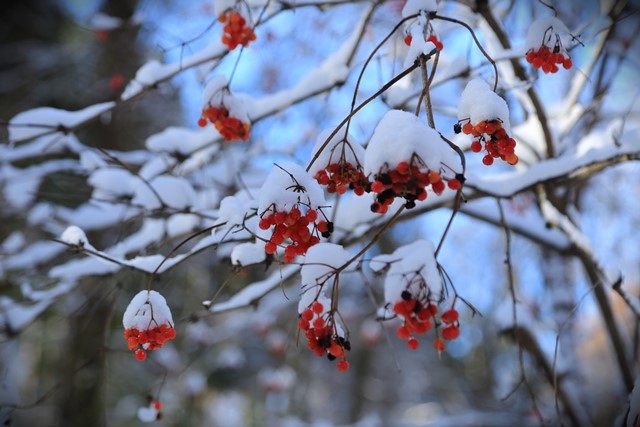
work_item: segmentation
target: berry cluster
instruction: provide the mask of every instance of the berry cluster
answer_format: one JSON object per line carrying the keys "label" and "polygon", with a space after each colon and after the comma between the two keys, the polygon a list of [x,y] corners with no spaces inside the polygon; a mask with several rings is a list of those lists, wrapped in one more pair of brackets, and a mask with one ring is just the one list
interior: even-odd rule
{"label": "berry cluster", "polygon": [[[435,34],[432,34],[425,38],[426,42],[430,42],[434,44],[435,48],[439,51],[443,49],[443,44],[438,38]],[[405,45],[410,46],[412,42],[412,36],[408,34],[407,34],[404,39]]]}
{"label": "berry cluster", "polygon": [[231,50],[235,49],[238,45],[247,46],[252,41],[256,40],[256,36],[252,28],[246,25],[246,19],[238,12],[230,9],[218,18],[219,22],[224,23],[222,42]]}
{"label": "berry cluster", "polygon": [[434,348],[440,352],[444,351],[446,347],[443,340],[455,340],[459,335],[458,313],[454,308],[444,311],[440,316],[440,323],[437,322],[436,317],[439,307],[427,298],[418,298],[413,296],[410,292],[406,290],[402,292],[402,299],[396,302],[393,307],[393,311],[402,321],[402,325],[397,329],[396,333],[399,338],[407,341],[407,345],[410,349],[415,350],[420,346],[420,342],[415,335],[422,335],[431,330],[435,325],[436,329],[441,328],[440,332],[442,337],[438,336],[434,339],[433,344]]}
{"label": "berry cluster", "polygon": [[[309,208],[304,216],[298,207],[293,207],[289,212],[277,211],[273,208],[263,213],[259,222],[259,228],[263,230],[267,230],[273,227],[273,232],[271,237],[265,245],[265,252],[268,254],[274,254],[280,245],[284,245],[284,262],[291,262],[299,255],[303,255],[307,252],[308,248],[320,242],[319,236],[328,237],[333,230],[333,224],[325,219],[320,219],[317,211]],[[313,225],[313,229],[309,229],[309,225]]]}
{"label": "berry cluster", "polygon": [[371,211],[383,214],[387,212],[388,208],[396,197],[401,197],[406,200],[405,207],[409,209],[415,207],[415,200],[422,201],[426,199],[427,195],[426,188],[430,185],[433,191],[439,195],[444,191],[447,186],[451,189],[456,190],[461,189],[461,177],[449,179],[446,184],[441,175],[436,171],[418,167],[418,160],[412,160],[411,163],[407,162],[401,162],[393,169],[377,174],[374,181],[371,185],[371,191],[377,193],[376,200],[371,206]]}
{"label": "berry cluster", "polygon": [[167,324],[162,324],[152,329],[144,330],[139,330],[135,328],[129,328],[124,331],[124,336],[127,341],[129,350],[135,350],[134,353],[135,358],[139,361],[144,361],[147,357],[147,353],[162,347],[167,342],[175,338],[176,333],[174,328]]}
{"label": "berry cluster", "polygon": [[517,142],[507,134],[499,119],[482,121],[475,125],[468,122],[461,127],[459,123],[454,130],[459,133],[460,129],[465,134],[474,136],[475,138],[471,145],[471,151],[476,152],[482,151],[484,142],[484,148],[487,153],[482,160],[486,166],[493,164],[494,158],[499,158],[511,165],[517,164],[518,158],[514,151]]}
{"label": "berry cluster", "polygon": [[222,136],[225,141],[241,140],[245,141],[249,139],[250,134],[249,132],[251,127],[250,123],[245,123],[237,118],[229,116],[229,111],[224,106],[212,107],[214,106],[209,106],[202,111],[202,115],[197,124],[201,127],[205,127],[207,122],[211,122]]}
{"label": "berry cluster", "polygon": [[550,73],[555,73],[559,71],[559,65],[562,65],[564,69],[569,69],[573,66],[572,61],[568,55],[562,53],[560,45],[556,45],[553,50],[543,44],[538,50],[531,49],[527,52],[526,57],[527,62],[531,63],[534,68],[539,69],[541,68],[545,74]]}
{"label": "berry cluster", "polygon": [[324,311],[324,307],[321,303],[316,301],[308,308],[301,313],[298,325],[299,329],[303,331],[307,339],[308,348],[320,357],[326,355],[330,361],[337,360],[336,365],[337,369],[342,372],[347,371],[349,367],[349,363],[346,359],[346,351],[350,351],[351,347],[350,342],[345,338],[337,334],[335,323],[333,317],[329,316],[325,322],[323,315]]}
{"label": "berry cluster", "polygon": [[352,189],[356,195],[363,195],[368,189],[369,183],[361,168],[356,168],[350,162],[331,163],[324,169],[317,172],[314,177],[320,185],[327,186],[327,192],[341,194],[346,192],[347,188]]}

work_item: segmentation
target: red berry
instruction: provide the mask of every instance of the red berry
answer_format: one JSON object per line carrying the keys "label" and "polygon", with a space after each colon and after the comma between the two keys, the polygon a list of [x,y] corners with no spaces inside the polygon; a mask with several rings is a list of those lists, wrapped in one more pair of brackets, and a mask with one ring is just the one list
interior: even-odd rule
{"label": "red berry", "polygon": [[434,338],[433,344],[434,348],[440,352],[444,352],[446,347],[444,342],[442,339],[438,338],[436,338],[435,340]]}
{"label": "red berry", "polygon": [[419,347],[420,343],[416,338],[411,337],[411,338],[408,339],[407,344],[408,348],[412,349],[410,350],[415,350]]}
{"label": "red berry", "polygon": [[268,254],[273,254],[275,253],[277,249],[277,245],[275,243],[271,242],[267,242],[265,245],[265,252]]}
{"label": "red berry", "polygon": [[306,320],[309,321],[313,318],[314,315],[312,310],[308,309],[307,309],[302,312],[301,317]]}
{"label": "red berry", "polygon": [[199,118],[197,123],[199,127],[205,127],[207,124],[207,122],[205,118],[201,117],[202,118]]}
{"label": "red berry", "polygon": [[480,141],[479,140],[475,140],[472,142],[470,147],[472,152],[480,152],[482,148],[482,145]]}
{"label": "red berry", "polygon": [[162,407],[162,403],[159,400],[155,400],[153,403],[153,405],[156,410],[157,411],[161,411]]}
{"label": "red berry", "polygon": [[405,340],[409,338],[410,337],[410,333],[409,329],[405,326],[401,326],[397,329],[396,333],[399,338]]}
{"label": "red berry", "polygon": [[457,338],[459,336],[460,332],[459,328],[455,326],[448,326],[442,330],[442,335],[444,339],[449,340],[453,340]]}
{"label": "red berry", "polygon": [[315,221],[317,218],[317,213],[315,210],[311,209],[306,213],[305,218],[310,222],[315,222]]}
{"label": "red berry", "polygon": [[374,193],[379,193],[383,191],[384,191],[384,185],[379,181],[377,180],[373,182],[371,186],[371,191],[376,192]]}
{"label": "red berry", "polygon": [[135,359],[139,361],[143,361],[147,358],[147,354],[144,350],[140,349],[139,349],[134,352]]}
{"label": "red berry", "polygon": [[452,308],[442,313],[441,317],[442,321],[449,324],[454,322],[458,320],[459,316],[458,311]]}
{"label": "red berry", "polygon": [[336,365],[339,371],[344,372],[346,372],[349,368],[349,362],[343,359],[343,360],[338,361]]}
{"label": "red berry", "polygon": [[409,46],[411,44],[412,40],[412,36],[411,35],[407,35],[404,37],[404,41],[407,46]]}
{"label": "red berry", "polygon": [[319,302],[314,302],[311,307],[311,309],[314,313],[319,314],[321,314],[324,310],[324,305]]}
{"label": "red berry", "polygon": [[487,165],[488,166],[492,164],[493,162],[493,157],[490,155],[485,155],[482,160],[483,164]]}
{"label": "red berry", "polygon": [[457,190],[461,188],[461,184],[459,180],[454,178],[454,179],[449,180],[447,183],[448,187],[453,190]]}

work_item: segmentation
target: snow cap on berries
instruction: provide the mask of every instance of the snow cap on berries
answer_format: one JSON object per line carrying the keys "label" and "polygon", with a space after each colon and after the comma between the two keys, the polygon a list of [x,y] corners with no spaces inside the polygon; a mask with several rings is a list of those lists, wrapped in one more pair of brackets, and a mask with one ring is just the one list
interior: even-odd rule
{"label": "snow cap on berries", "polygon": [[375,272],[381,272],[388,267],[384,285],[384,291],[385,301],[392,304],[402,298],[402,292],[406,290],[412,294],[417,295],[420,289],[420,281],[409,279],[417,272],[424,280],[437,300],[442,290],[442,282],[435,257],[435,246],[429,241],[421,239],[410,244],[398,248],[391,254],[378,255],[371,260],[370,267]]}
{"label": "snow cap on berries", "polygon": [[509,111],[506,101],[494,92],[491,89],[483,80],[477,78],[468,82],[462,93],[458,108],[458,120],[469,119],[471,123],[475,124],[487,120],[500,119],[503,128],[510,134]]}
{"label": "snow cap on berries", "polygon": [[152,291],[143,290],[136,295],[131,301],[127,307],[123,316],[123,324],[126,329],[147,330],[165,324],[173,328],[173,321],[171,312],[164,297],[156,291]]}
{"label": "snow cap on berries", "polygon": [[[309,171],[310,175],[314,175],[320,170],[331,164],[340,163],[344,151],[344,160],[355,167],[364,161],[364,149],[359,141],[356,140],[350,133],[345,136],[346,129],[342,128],[336,133],[322,150],[317,158],[312,165]],[[315,144],[313,148],[311,159],[315,156],[334,129],[324,129],[318,136]]]}
{"label": "snow cap on berries", "polygon": [[274,165],[260,190],[259,207],[258,213],[263,212],[274,205],[278,211],[288,211],[294,207],[300,202],[313,209],[326,205],[322,188],[301,166],[291,162],[283,162]]}
{"label": "snow cap on berries", "polygon": [[527,32],[527,35],[525,43],[525,50],[532,49],[536,49],[543,46],[553,49],[556,43],[556,34],[560,39],[560,41],[563,46],[570,46],[572,43],[572,37],[566,25],[556,17],[552,16],[547,16],[535,20],[531,24]]}
{"label": "snow cap on berries", "polygon": [[224,106],[228,111],[230,117],[234,117],[243,122],[249,122],[249,118],[246,106],[242,97],[234,95],[228,91],[227,86],[228,82],[226,77],[222,75],[215,75],[206,83],[202,96],[202,102],[203,110],[210,106]]}
{"label": "snow cap on berries", "polygon": [[[347,263],[351,257],[349,253],[341,245],[330,243],[320,243],[311,247],[307,252],[304,263],[301,269],[301,277],[303,292],[298,308],[299,313],[307,309],[318,295],[324,298],[320,291],[322,284],[322,289],[325,288],[324,284],[325,280],[330,288],[333,276],[332,272]],[[330,306],[330,301],[325,297],[326,301],[321,301],[326,311]],[[353,265],[347,268],[353,268]]]}
{"label": "snow cap on berries", "polygon": [[459,157],[451,147],[442,139],[437,131],[429,127],[413,114],[399,110],[390,110],[383,117],[376,127],[373,135],[365,152],[364,171],[365,175],[374,175],[386,167],[394,168],[401,162],[409,162],[415,153],[429,169],[439,171],[443,163],[457,173],[461,173],[462,169]]}

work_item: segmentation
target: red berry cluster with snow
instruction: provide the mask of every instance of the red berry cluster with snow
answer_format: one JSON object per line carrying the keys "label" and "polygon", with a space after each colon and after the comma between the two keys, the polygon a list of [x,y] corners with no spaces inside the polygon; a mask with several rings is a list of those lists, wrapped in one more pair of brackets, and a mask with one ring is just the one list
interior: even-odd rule
{"label": "red berry cluster with snow", "polygon": [[422,54],[426,55],[430,53],[433,49],[442,50],[444,46],[436,34],[434,28],[433,21],[429,18],[429,14],[437,11],[437,1],[433,0],[408,0],[402,10],[402,17],[406,19],[412,16],[417,15],[414,19],[409,19],[406,24],[404,30],[404,42],[409,48],[405,62],[405,67],[411,64]]}
{"label": "red berry cluster with snow", "polygon": [[222,38],[222,43],[227,46],[229,50],[233,50],[240,45],[246,47],[251,42],[256,40],[256,36],[252,28],[249,23],[249,14],[247,10],[243,10],[243,4],[230,0],[217,0],[214,5],[215,7],[215,12],[219,22],[224,24]]}
{"label": "red berry cluster with snow", "polygon": [[346,359],[347,352],[351,350],[351,344],[343,329],[336,319],[337,307],[334,307],[331,300],[325,296],[326,289],[331,287],[331,294],[335,293],[339,284],[339,270],[347,265],[350,260],[349,253],[339,245],[328,243],[320,243],[309,250],[305,259],[305,263],[301,269],[302,293],[298,308],[299,316],[298,327],[305,334],[308,348],[319,357],[325,356],[331,361],[336,361],[336,366],[339,371],[348,371],[349,363]]}
{"label": "red berry cluster with snow", "polygon": [[322,209],[325,203],[322,189],[303,168],[296,164],[287,162],[275,165],[265,181],[261,189],[258,212],[260,217],[259,226],[262,233],[259,237],[265,240],[265,252],[269,254],[275,254],[279,246],[284,248],[284,262],[291,262],[299,255],[304,255],[310,247],[320,242],[320,236],[328,237],[333,230],[333,225],[326,217]]}
{"label": "red berry cluster with snow", "polygon": [[526,60],[536,69],[541,69],[545,74],[558,72],[560,66],[567,70],[571,68],[573,64],[563,42],[569,40],[570,34],[566,26],[557,17],[544,17],[533,22],[528,30],[526,42]]}
{"label": "red berry cluster with snow", "polygon": [[493,92],[485,82],[479,79],[469,81],[462,94],[458,108],[458,114],[459,122],[453,127],[456,133],[462,132],[467,135],[471,135],[474,139],[471,145],[471,150],[477,153],[483,151],[487,152],[481,161],[486,165],[492,165],[496,157],[512,165],[517,164],[518,158],[515,153],[516,141],[509,136],[509,112],[506,102],[499,96]]}
{"label": "red berry cluster with snow", "polygon": [[345,136],[345,131],[340,130],[327,142],[332,130],[325,130],[318,136],[316,144],[312,150],[313,156],[317,156],[309,171],[320,185],[326,186],[328,193],[344,194],[349,189],[353,190],[356,195],[362,195],[368,190],[369,182],[363,171],[362,162],[364,158],[364,149],[350,134]]}
{"label": "red berry cluster with snow", "polygon": [[203,92],[203,106],[201,117],[198,121],[199,127],[204,127],[209,123],[213,124],[216,129],[221,135],[225,141],[230,141],[241,140],[245,141],[249,139],[251,126],[243,101],[239,98],[231,94],[228,88],[226,77],[221,76],[216,76],[209,81]]}
{"label": "red berry cluster with snow", "polygon": [[440,136],[437,131],[428,127],[413,114],[398,110],[388,111],[377,126],[365,153],[365,173],[374,178],[370,190],[376,194],[376,201],[370,206],[373,212],[386,213],[389,206],[396,198],[404,198],[406,208],[413,208],[417,202],[426,199],[428,186],[437,194],[441,194],[447,187],[456,190],[461,187],[462,169],[458,155]]}
{"label": "red berry cluster with snow", "polygon": [[411,244],[399,248],[391,254],[377,256],[372,259],[370,265],[373,271],[379,273],[386,272],[385,283],[385,300],[395,316],[402,322],[395,332],[399,338],[407,341],[407,346],[415,351],[420,345],[419,337],[435,328],[435,335],[433,346],[440,352],[445,350],[445,340],[455,340],[459,335],[458,312],[452,307],[439,314],[439,306],[444,304],[448,292],[442,281],[434,253],[435,249],[432,243],[424,240],[419,240]]}
{"label": "red berry cluster with snow", "polygon": [[123,314],[124,336],[127,341],[129,350],[134,351],[134,355],[137,360],[142,361],[147,358],[147,353],[160,348],[167,342],[175,338],[176,334],[170,310],[164,297],[157,292],[152,290],[145,290],[138,293],[131,301]]}

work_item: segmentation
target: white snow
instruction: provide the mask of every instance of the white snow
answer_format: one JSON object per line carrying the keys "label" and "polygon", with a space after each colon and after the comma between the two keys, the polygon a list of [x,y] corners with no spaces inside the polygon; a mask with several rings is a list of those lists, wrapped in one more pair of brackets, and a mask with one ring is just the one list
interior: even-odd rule
{"label": "white snow", "polygon": [[[196,195],[194,190],[189,181],[184,178],[167,175],[161,175],[152,179],[149,183],[155,190],[164,204],[172,208],[180,210],[186,209],[193,205]],[[161,204],[156,195],[145,182],[139,180],[134,188],[134,196],[132,200],[132,204],[144,206],[147,209],[152,210],[161,208]]]}
{"label": "white snow", "polygon": [[[345,129],[343,128],[336,133],[323,149],[318,157],[309,169],[309,173],[313,176],[320,170],[333,163],[339,163],[344,153],[344,160],[354,166],[363,165],[365,152],[360,142],[355,139],[351,134],[345,135]],[[311,159],[317,153],[334,129],[326,129],[318,135],[315,145],[312,150],[312,154]]]}
{"label": "white snow", "polygon": [[123,316],[123,325],[125,329],[134,328],[140,330],[145,330],[152,329],[163,324],[166,324],[172,327],[174,325],[170,310],[164,297],[154,290],[144,290],[136,294],[127,307]]}
{"label": "white snow", "polygon": [[113,30],[118,28],[123,25],[123,20],[120,18],[112,16],[99,12],[94,15],[90,20],[89,24],[89,28],[98,31]]}
{"label": "white snow", "polygon": [[[331,300],[326,297],[325,292],[330,289],[336,278],[335,270],[346,264],[351,258],[350,254],[341,245],[330,243],[320,243],[313,246],[307,251],[301,271],[301,298],[298,305],[298,312],[300,313],[310,306],[313,301],[317,300],[322,303],[326,313],[330,308],[331,304]],[[351,270],[355,267],[355,263],[348,267],[345,271]]]}
{"label": "white snow", "polygon": [[438,300],[443,289],[441,278],[438,271],[435,256],[435,246],[429,241],[421,239],[410,244],[397,248],[392,254],[378,255],[371,260],[370,267],[375,272],[380,272],[388,267],[384,283],[384,289],[385,301],[392,304],[399,300],[403,291],[407,290],[416,296],[420,289],[420,281],[414,280],[416,271],[434,295],[434,299]]}
{"label": "white snow", "polygon": [[438,8],[438,0],[407,0],[402,10],[402,17],[405,18],[409,16],[421,13],[422,11],[431,12],[437,12]]}
{"label": "white snow", "polygon": [[311,208],[315,209],[326,204],[323,191],[319,184],[300,165],[290,162],[284,162],[274,165],[261,188],[259,201],[258,212],[261,213],[275,205],[277,211],[288,211],[300,202]]}
{"label": "white snow", "polygon": [[111,109],[115,106],[115,102],[106,102],[93,105],[77,111],[69,111],[48,107],[40,107],[22,112],[14,116],[10,121],[8,126],[9,140],[12,143],[20,142],[29,139],[46,134],[57,132],[60,126],[71,129],[90,119]]}
{"label": "white snow", "polygon": [[565,49],[571,45],[571,36],[569,31],[565,24],[556,17],[552,16],[545,16],[547,17],[542,17],[532,22],[527,32],[525,46],[525,50],[533,49],[536,50],[543,45],[548,47],[553,50],[556,42],[556,34],[559,36],[562,44]]}
{"label": "white snow", "polygon": [[227,226],[238,225],[242,225],[251,210],[257,208],[256,203],[246,191],[242,190],[234,195],[225,197],[221,200],[216,223],[218,224],[226,222]]}
{"label": "white snow", "polygon": [[374,133],[365,151],[364,171],[366,175],[376,175],[380,170],[388,168],[392,169],[396,167],[398,163],[405,161],[410,162],[414,154],[420,157],[429,169],[439,171],[444,163],[457,173],[462,171],[459,157],[440,136],[437,131],[430,128],[413,114],[399,110],[389,110],[375,128]]}
{"label": "white snow", "polygon": [[156,422],[159,413],[155,407],[151,404],[148,406],[143,406],[138,408],[137,412],[137,416],[140,421],[146,423]]}
{"label": "white snow", "polygon": [[201,219],[197,215],[191,214],[174,214],[167,219],[166,223],[167,237],[174,237],[186,234],[196,229]]}
{"label": "white snow", "polygon": [[469,119],[472,124],[476,124],[482,121],[489,120],[500,119],[505,130],[510,134],[509,110],[505,100],[491,90],[491,88],[482,80],[477,78],[468,82],[461,96],[458,108],[458,120]]}
{"label": "white snow", "polygon": [[130,197],[134,195],[134,189],[136,177],[127,170],[119,167],[108,167],[98,169],[91,173],[87,181],[94,189],[92,197],[99,199],[109,199],[123,197]]}
{"label": "white snow", "polygon": [[177,153],[186,156],[209,143],[218,134],[209,126],[204,128],[194,129],[190,129],[182,127],[169,127],[158,133],[154,134],[147,138],[145,145],[150,151],[157,152],[164,152],[172,154]]}
{"label": "white snow", "polygon": [[266,254],[264,250],[264,242],[260,241],[256,242],[249,242],[240,244],[234,247],[231,253],[231,261],[233,265],[247,266],[248,265],[260,263],[266,259]]}
{"label": "white snow", "polygon": [[89,243],[86,235],[83,230],[78,227],[74,225],[70,225],[72,226],[67,227],[60,237],[60,240],[70,245],[83,246]]}

